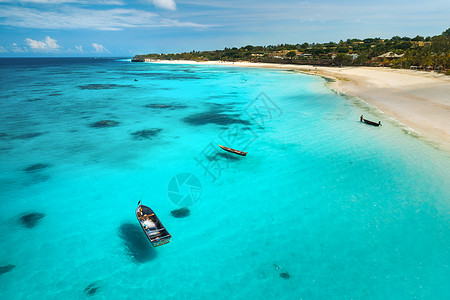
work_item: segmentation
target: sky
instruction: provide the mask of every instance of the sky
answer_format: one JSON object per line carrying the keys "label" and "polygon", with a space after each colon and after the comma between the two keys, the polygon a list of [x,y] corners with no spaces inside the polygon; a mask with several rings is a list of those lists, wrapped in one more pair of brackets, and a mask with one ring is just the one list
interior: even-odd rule
{"label": "sky", "polygon": [[211,50],[252,45],[271,45],[285,43],[289,44],[337,41],[342,39],[375,37],[388,38],[396,35],[413,37],[438,35],[450,27],[450,0],[379,0],[375,1],[335,0],[296,1],[288,0],[130,0],[0,0],[0,57],[32,56],[90,56],[131,57],[137,54]]}

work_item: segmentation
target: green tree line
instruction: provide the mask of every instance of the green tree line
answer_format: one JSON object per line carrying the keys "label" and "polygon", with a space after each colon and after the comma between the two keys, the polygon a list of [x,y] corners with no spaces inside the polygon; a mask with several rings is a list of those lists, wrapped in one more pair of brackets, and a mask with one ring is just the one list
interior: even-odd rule
{"label": "green tree line", "polygon": [[439,35],[428,37],[417,36],[413,38],[395,36],[389,39],[374,38],[341,40],[337,42],[319,43],[284,44],[264,46],[257,46],[249,45],[242,47],[225,48],[222,50],[185,52],[181,53],[159,54],[154,53],[143,55],[137,55],[133,60],[140,61],[145,59],[166,60],[224,61],[242,61],[283,63],[340,66],[387,66],[395,68],[414,68],[449,73],[450,65],[450,28]]}

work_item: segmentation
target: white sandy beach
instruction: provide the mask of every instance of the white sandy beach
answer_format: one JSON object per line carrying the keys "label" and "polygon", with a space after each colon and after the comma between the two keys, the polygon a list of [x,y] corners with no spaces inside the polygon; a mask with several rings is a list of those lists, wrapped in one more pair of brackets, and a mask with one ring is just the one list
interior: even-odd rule
{"label": "white sandy beach", "polygon": [[298,65],[239,62],[225,62],[211,61],[205,62],[183,61],[157,61],[161,63],[192,64],[228,65],[244,67],[250,67],[294,70],[334,79],[336,80],[328,85],[338,93],[358,97],[422,136],[424,138],[442,149],[450,150],[450,76],[427,72],[386,68],[360,67],[345,67],[341,68]]}

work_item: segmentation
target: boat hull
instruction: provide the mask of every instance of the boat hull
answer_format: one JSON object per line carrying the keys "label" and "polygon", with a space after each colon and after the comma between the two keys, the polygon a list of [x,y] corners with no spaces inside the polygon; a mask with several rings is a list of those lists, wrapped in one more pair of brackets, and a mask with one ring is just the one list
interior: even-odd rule
{"label": "boat hull", "polygon": [[360,121],[365,123],[369,125],[376,126],[376,127],[381,126],[381,121],[380,121],[377,123],[363,118],[363,114],[362,116],[361,114]]}
{"label": "boat hull", "polygon": [[153,211],[153,210],[148,207],[143,205],[139,205],[136,210],[136,216],[141,227],[153,247],[157,247],[166,244],[170,242],[171,236],[159,219]]}
{"label": "boat hull", "polygon": [[234,149],[220,145],[219,146],[219,147],[228,152],[243,156],[246,156],[248,152],[246,152]]}
{"label": "boat hull", "polygon": [[376,126],[377,126],[377,127],[381,125],[380,123],[377,123],[369,120],[363,119],[363,122],[369,125]]}

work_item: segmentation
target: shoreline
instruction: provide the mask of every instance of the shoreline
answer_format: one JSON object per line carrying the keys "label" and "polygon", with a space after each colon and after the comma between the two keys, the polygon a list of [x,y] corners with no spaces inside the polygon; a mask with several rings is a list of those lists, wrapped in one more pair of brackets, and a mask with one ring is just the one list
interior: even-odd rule
{"label": "shoreline", "polygon": [[356,97],[398,122],[409,131],[413,131],[439,149],[450,151],[450,76],[430,72],[374,67],[325,67],[319,66],[240,62],[208,61],[204,62],[188,61],[153,61],[149,63],[182,64],[218,65],[228,66],[261,68],[298,71],[304,73],[332,79],[327,85],[338,94]]}

